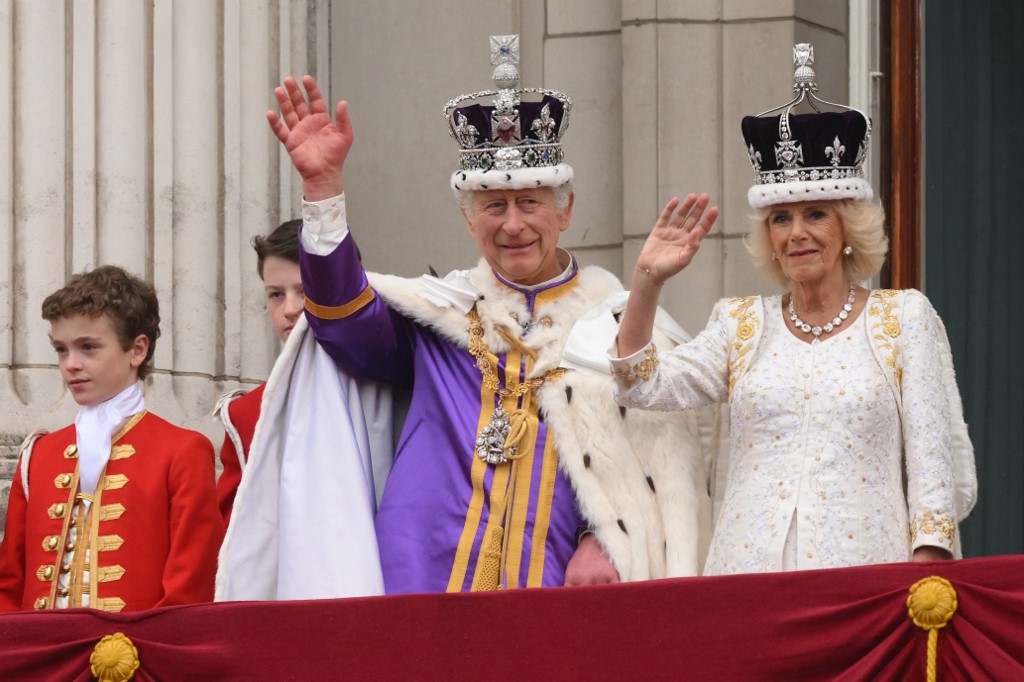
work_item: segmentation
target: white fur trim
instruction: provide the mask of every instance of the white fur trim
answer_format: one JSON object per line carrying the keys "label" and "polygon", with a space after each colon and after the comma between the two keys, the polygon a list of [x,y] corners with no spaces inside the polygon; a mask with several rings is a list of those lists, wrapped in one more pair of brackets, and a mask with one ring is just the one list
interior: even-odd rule
{"label": "white fur trim", "polygon": [[[700,451],[700,438],[694,413],[663,413],[621,409],[613,402],[610,375],[575,371],[559,381],[542,387],[536,395],[543,418],[553,431],[561,468],[572,483],[581,512],[624,581],[698,575],[710,537],[711,514],[704,460]],[[544,306],[541,313],[553,323],[534,327],[524,344],[537,352],[534,376],[566,364],[562,353],[575,322],[623,290],[619,279],[598,267],[581,268],[575,288]],[[370,283],[391,308],[427,327],[461,349],[467,347],[467,317],[455,307],[439,307],[423,295],[422,280],[370,274]],[[498,331],[498,324],[515,335],[519,331],[510,314],[526,315],[524,296],[499,282],[483,259],[476,268],[464,273],[482,296],[477,303],[487,345],[497,354],[509,351],[508,343]],[[671,348],[675,343],[656,332],[659,348]],[[597,345],[606,350],[617,329]]]}
{"label": "white fur trim", "polygon": [[567,164],[562,163],[554,166],[528,167],[505,171],[493,169],[483,170],[456,171],[451,177],[451,187],[455,190],[519,190],[543,186],[557,187],[573,179],[573,168]]}
{"label": "white fur trim", "polygon": [[781,183],[753,185],[748,191],[748,201],[750,206],[755,209],[786,203],[809,201],[847,199],[869,200],[873,198],[873,191],[869,183],[864,178],[841,178],[812,181],[796,181]]}

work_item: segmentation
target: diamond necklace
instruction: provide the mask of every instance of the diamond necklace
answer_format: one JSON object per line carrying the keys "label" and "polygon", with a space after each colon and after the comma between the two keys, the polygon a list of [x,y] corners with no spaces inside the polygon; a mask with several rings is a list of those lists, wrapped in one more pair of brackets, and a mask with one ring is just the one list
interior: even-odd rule
{"label": "diamond necklace", "polygon": [[795,327],[805,333],[813,334],[814,338],[812,342],[812,346],[820,343],[820,337],[822,333],[829,333],[841,325],[843,321],[847,319],[852,310],[856,295],[856,285],[851,284],[848,299],[838,314],[829,322],[821,326],[812,326],[802,321],[798,316],[795,310],[794,297],[791,291],[790,296],[790,300],[788,308],[789,316]]}

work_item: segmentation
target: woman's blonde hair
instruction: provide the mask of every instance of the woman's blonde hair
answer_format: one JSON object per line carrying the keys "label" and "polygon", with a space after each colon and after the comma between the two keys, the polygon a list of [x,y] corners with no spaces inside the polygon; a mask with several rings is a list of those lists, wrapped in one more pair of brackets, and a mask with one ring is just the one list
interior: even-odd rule
{"label": "woman's blonde hair", "polygon": [[[844,244],[853,247],[853,254],[843,257],[844,270],[848,280],[853,283],[868,280],[880,271],[888,251],[888,239],[884,230],[885,216],[884,210],[878,202],[852,199],[840,199],[827,202],[834,207],[843,225]],[[778,261],[772,258],[772,247],[768,234],[768,217],[775,205],[754,210],[751,216],[751,230],[744,242],[756,265],[769,275],[772,280],[784,285],[789,282]]]}

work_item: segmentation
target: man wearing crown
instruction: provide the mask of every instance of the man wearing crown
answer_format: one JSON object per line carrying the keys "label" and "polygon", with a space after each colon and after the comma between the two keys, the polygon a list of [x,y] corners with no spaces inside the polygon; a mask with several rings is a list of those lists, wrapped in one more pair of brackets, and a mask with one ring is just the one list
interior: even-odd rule
{"label": "man wearing crown", "polygon": [[[282,113],[268,112],[270,124],[304,181],[301,266],[308,322],[318,343],[341,369],[353,375],[412,388],[411,404],[375,522],[385,589],[389,593],[484,590],[637,580],[698,574],[710,528],[710,510],[701,458],[684,456],[684,449],[700,447],[695,418],[620,409],[612,400],[605,353],[613,341],[626,295],[616,277],[597,267],[581,267],[573,255],[558,246],[560,235],[571,226],[573,169],[564,162],[560,139],[568,124],[569,97],[547,90],[540,101],[522,101],[516,85],[517,36],[491,38],[497,90],[455,99],[449,106],[451,135],[459,142],[461,162],[450,180],[469,230],[483,257],[473,269],[411,279],[365,273],[345,218],[343,166],[354,137],[345,101],[337,104],[333,120],[313,78],[289,79],[275,93]],[[659,345],[670,347],[687,337],[667,316],[659,319]],[[708,199],[690,197],[694,222],[702,218]],[[493,105],[456,105],[493,94]]]}

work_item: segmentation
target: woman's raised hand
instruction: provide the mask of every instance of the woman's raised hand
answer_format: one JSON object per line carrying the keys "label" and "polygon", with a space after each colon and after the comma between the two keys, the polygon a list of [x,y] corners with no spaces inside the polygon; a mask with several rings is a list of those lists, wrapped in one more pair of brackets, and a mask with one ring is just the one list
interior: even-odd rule
{"label": "woman's raised hand", "polygon": [[[662,211],[638,257],[636,269],[638,277],[646,277],[659,287],[668,279],[684,269],[691,261],[699,249],[701,241],[709,232],[717,219],[719,211],[717,207],[708,208],[709,197],[707,193],[698,195],[690,194],[682,201],[673,197]],[[640,281],[634,277],[634,287]]]}
{"label": "woman's raised hand", "polygon": [[284,146],[304,182],[304,196],[309,201],[315,201],[339,195],[343,192],[342,168],[353,141],[353,132],[345,100],[336,105],[333,122],[328,111],[327,105],[313,77],[307,75],[301,80],[306,95],[293,77],[286,78],[283,87],[277,87],[274,92],[280,108],[280,116],[272,110],[267,112],[267,118],[273,132]]}

